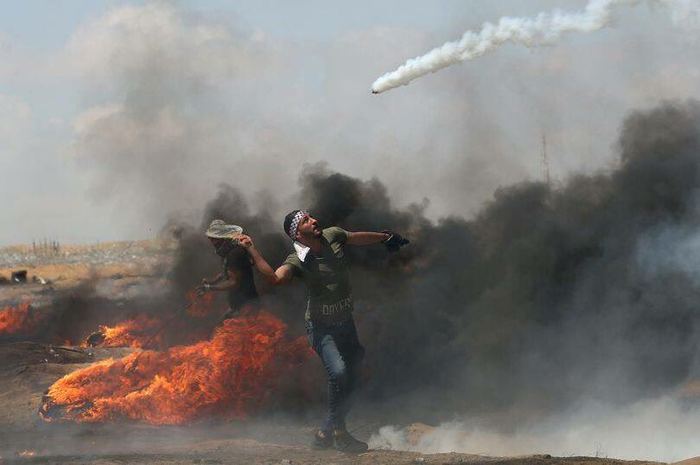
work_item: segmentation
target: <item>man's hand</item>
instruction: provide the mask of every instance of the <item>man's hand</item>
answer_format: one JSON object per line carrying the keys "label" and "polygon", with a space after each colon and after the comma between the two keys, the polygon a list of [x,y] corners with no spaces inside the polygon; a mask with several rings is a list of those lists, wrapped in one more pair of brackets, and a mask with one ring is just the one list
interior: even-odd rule
{"label": "man's hand", "polygon": [[248,252],[256,268],[265,278],[270,284],[277,285],[285,283],[290,281],[293,275],[291,265],[283,265],[274,270],[255,247],[250,237],[246,235],[242,235],[237,237],[240,243]]}
{"label": "man's hand", "polygon": [[254,244],[251,237],[247,235],[243,234],[240,235],[236,237],[236,241],[243,247],[247,249],[249,249],[254,248]]}
{"label": "man's hand", "polygon": [[195,288],[195,292],[197,296],[197,297],[201,297],[209,291],[210,287],[210,285],[209,284],[203,285],[205,284],[198,286]]}
{"label": "man's hand", "polygon": [[210,290],[211,286],[207,279],[202,279],[202,281],[200,285],[195,288],[195,292],[198,297],[200,297]]}
{"label": "man's hand", "polygon": [[391,231],[386,230],[382,232],[389,236],[383,242],[389,252],[396,252],[400,250],[400,248],[410,243],[409,239],[406,239],[399,234]]}

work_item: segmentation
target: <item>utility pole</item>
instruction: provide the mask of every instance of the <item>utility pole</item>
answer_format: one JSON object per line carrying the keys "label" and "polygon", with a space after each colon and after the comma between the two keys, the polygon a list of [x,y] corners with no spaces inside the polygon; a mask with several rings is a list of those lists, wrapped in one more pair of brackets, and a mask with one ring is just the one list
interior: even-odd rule
{"label": "utility pole", "polygon": [[547,149],[547,144],[546,135],[543,131],[542,136],[542,147],[541,158],[542,172],[544,180],[548,186],[551,186],[550,170]]}

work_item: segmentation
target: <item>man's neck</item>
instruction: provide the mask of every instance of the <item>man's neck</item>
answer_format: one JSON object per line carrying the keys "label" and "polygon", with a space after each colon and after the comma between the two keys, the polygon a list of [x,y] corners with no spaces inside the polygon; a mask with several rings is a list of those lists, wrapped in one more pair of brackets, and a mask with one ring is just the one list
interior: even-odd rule
{"label": "man's neck", "polygon": [[322,250],[322,245],[321,238],[314,237],[312,238],[301,238],[297,241],[305,246],[309,247],[314,254],[319,254]]}

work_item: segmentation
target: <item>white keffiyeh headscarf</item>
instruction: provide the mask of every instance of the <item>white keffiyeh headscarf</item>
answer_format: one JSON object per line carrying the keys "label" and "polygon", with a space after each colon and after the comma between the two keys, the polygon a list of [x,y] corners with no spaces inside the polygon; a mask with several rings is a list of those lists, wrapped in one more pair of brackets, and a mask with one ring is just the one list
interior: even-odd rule
{"label": "white keffiyeh headscarf", "polygon": [[296,241],[297,234],[299,225],[301,221],[309,212],[302,210],[298,210],[294,215],[286,233],[294,240],[294,248],[299,259],[304,262],[306,257],[310,250],[310,248]]}
{"label": "white keffiyeh headscarf", "polygon": [[300,223],[304,216],[308,215],[308,212],[302,210],[298,210],[295,214],[292,220],[288,229],[287,234],[295,241],[298,230],[298,227]]}

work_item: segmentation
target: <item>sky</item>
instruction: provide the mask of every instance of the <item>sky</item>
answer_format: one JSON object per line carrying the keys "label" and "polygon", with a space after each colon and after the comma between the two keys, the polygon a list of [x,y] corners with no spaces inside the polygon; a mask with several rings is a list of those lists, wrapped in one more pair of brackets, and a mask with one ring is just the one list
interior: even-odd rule
{"label": "sky", "polygon": [[372,81],[408,59],[504,15],[527,16],[554,9],[577,10],[587,2],[566,0],[324,2],[320,1],[131,1],[35,0],[3,3],[0,24],[0,194],[5,201],[0,219],[0,246],[48,238],[72,243],[153,237],[172,217],[197,223],[199,211],[223,181],[240,188],[255,202],[273,198],[280,213],[295,208],[297,181],[305,163],[325,162],[330,169],[366,179],[382,180],[396,204],[423,203],[431,218],[475,215],[500,186],[542,178],[541,139],[545,133],[553,183],[562,182],[571,175],[609,169],[616,165],[616,137],[625,115],[669,99],[695,98],[700,90],[696,16],[680,23],[662,6],[647,3],[616,9],[611,27],[591,34],[566,36],[561,42],[540,49],[509,45],[476,60],[455,66],[376,97],[368,92]]}

